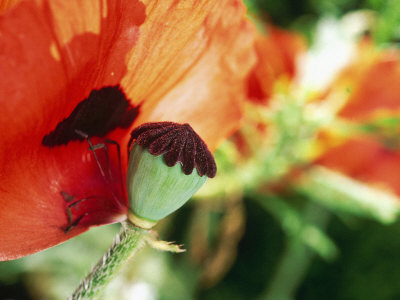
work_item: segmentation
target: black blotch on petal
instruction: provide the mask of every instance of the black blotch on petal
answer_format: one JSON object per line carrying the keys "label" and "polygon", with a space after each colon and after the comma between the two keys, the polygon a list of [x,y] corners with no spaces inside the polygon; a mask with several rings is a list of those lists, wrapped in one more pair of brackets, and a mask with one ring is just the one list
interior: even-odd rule
{"label": "black blotch on petal", "polygon": [[216,175],[216,165],[213,156],[204,142],[195,132],[189,124],[180,124],[169,122],[157,122],[155,123],[146,123],[136,128],[132,131],[129,143],[129,149],[134,141],[141,146],[148,149],[152,155],[163,155],[166,165],[170,167],[179,162],[182,164],[183,172],[187,175],[191,174],[195,167],[200,176],[207,175],[207,177],[212,178]]}
{"label": "black blotch on petal", "polygon": [[128,128],[138,116],[140,107],[141,106],[133,107],[122,90],[119,85],[116,86],[104,87],[98,90],[93,90],[88,97],[79,103],[68,117],[64,119],[57,125],[55,129],[41,139],[44,146],[52,147],[61,145],[65,145],[74,140],[83,140],[84,138],[75,132],[78,130],[86,134],[90,137],[102,137],[117,128]]}

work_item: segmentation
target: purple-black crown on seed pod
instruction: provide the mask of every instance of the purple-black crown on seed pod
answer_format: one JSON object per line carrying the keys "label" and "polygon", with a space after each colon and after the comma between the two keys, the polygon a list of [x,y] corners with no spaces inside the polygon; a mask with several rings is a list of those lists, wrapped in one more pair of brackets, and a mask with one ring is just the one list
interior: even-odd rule
{"label": "purple-black crown on seed pod", "polygon": [[[129,157],[127,180],[129,207],[128,219],[137,226],[144,228],[150,228],[186,203],[203,185],[209,177],[214,177],[217,170],[214,159],[206,145],[188,124],[178,124],[170,122],[145,123],[132,131],[131,138],[128,145]],[[197,172],[192,170],[196,168]]]}
{"label": "purple-black crown on seed pod", "polygon": [[144,148],[147,148],[151,154],[155,156],[162,155],[167,166],[171,167],[180,162],[185,175],[190,175],[195,167],[200,176],[206,175],[207,177],[212,178],[216,175],[216,164],[213,156],[205,143],[192,128],[189,124],[179,124],[171,122],[155,122],[153,123],[146,123],[136,128],[132,131],[130,140],[128,146],[129,150],[133,141]]}
{"label": "purple-black crown on seed pod", "polygon": [[[132,131],[130,140],[128,145],[129,157],[127,180],[129,207],[128,220],[137,226],[148,229],[154,226],[157,222],[178,209],[192,197],[208,179],[214,177],[216,173],[216,165],[213,157],[206,145],[188,124],[178,124],[170,122],[145,123]],[[196,168],[197,172],[192,170]]]}

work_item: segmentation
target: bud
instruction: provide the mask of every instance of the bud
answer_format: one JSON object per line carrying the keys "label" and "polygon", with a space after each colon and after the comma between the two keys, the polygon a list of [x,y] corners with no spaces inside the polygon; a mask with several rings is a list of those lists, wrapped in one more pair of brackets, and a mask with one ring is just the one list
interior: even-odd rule
{"label": "bud", "polygon": [[175,211],[188,201],[191,197],[205,182],[208,177],[215,177],[216,167],[214,159],[206,145],[188,124],[178,124],[170,122],[145,123],[132,131],[128,147],[133,144],[129,154],[129,162],[127,180],[129,203],[130,208],[129,220],[139,227],[150,228],[160,220]]}

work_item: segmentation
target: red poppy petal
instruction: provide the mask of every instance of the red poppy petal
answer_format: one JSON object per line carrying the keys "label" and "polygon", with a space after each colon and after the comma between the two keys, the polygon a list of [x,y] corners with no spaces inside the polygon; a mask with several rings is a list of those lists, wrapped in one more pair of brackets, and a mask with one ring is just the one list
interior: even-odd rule
{"label": "red poppy petal", "polygon": [[[238,128],[241,117],[241,111],[245,96],[244,80],[254,62],[253,44],[254,34],[253,26],[244,17],[245,9],[242,3],[236,0],[190,1],[181,1],[163,0],[163,5],[156,5],[154,1],[148,1],[147,20],[141,28],[141,35],[129,61],[129,71],[121,83],[130,99],[139,103],[144,100],[142,109],[136,124],[160,121],[171,121],[179,123],[189,123],[206,142],[210,149],[215,149],[220,142]],[[176,28],[185,28],[182,31]]]}
{"label": "red poppy petal", "polygon": [[[86,98],[92,90],[117,84],[126,72],[124,57],[135,44],[140,31],[139,27],[145,20],[145,6],[138,1],[84,1],[58,1],[23,2],[10,9],[0,17],[0,96],[3,114],[0,122],[1,142],[0,174],[1,178],[0,201],[0,260],[17,258],[59,243],[87,229],[89,225],[119,221],[126,211],[126,199],[121,195],[122,191],[117,189],[119,180],[117,167],[112,167],[114,175],[111,185],[106,185],[92,154],[88,150],[87,142],[74,141],[65,146],[48,147],[42,144],[43,138],[74,111],[78,104]],[[77,200],[90,197],[90,199],[74,206],[71,210],[74,218],[82,216],[83,212],[88,213],[76,227],[67,234],[63,230],[68,224],[68,215],[61,192],[66,192]],[[128,130],[118,130],[112,138],[127,134]],[[118,164],[114,154],[110,165]]]}
{"label": "red poppy petal", "polygon": [[0,0],[0,13],[4,12],[9,9],[15,5],[22,0]]}

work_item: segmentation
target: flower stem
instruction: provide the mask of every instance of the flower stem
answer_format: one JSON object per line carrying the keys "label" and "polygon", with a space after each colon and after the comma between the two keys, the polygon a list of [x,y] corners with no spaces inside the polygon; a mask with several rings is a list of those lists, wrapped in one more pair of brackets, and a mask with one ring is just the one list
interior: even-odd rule
{"label": "flower stem", "polygon": [[82,280],[80,284],[73,294],[69,299],[71,300],[86,299],[93,299],[101,293],[107,285],[117,274],[120,268],[139,250],[145,245],[145,237],[147,231],[137,227],[128,222],[124,222],[120,232],[107,252],[93,268],[86,278]]}
{"label": "flower stem", "polygon": [[[312,262],[315,252],[302,241],[300,237],[297,236],[293,237],[288,237],[287,246],[275,275],[269,285],[260,298],[264,300],[288,300],[295,299],[295,293],[305,277],[306,273]],[[332,214],[327,211],[319,209],[313,202],[308,202],[303,213],[303,217],[306,222],[309,222],[321,229],[324,230],[330,221]]]}

